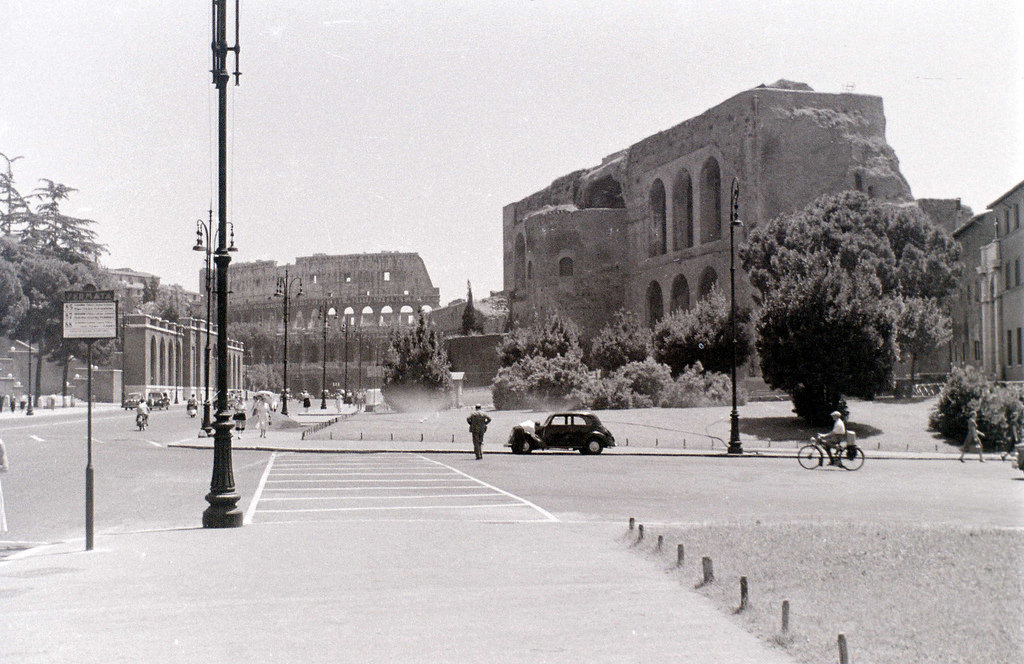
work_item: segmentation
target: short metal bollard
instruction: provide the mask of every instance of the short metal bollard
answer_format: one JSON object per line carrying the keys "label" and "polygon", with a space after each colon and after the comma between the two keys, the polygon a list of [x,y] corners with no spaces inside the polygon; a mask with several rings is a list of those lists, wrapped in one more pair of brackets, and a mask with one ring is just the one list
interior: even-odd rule
{"label": "short metal bollard", "polygon": [[629,530],[632,531],[635,529],[635,518],[631,517],[629,520]]}
{"label": "short metal bollard", "polygon": [[740,580],[740,601],[739,610],[742,611],[747,610],[749,601],[748,594],[748,586],[747,577],[741,575]]}
{"label": "short metal bollard", "polygon": [[664,540],[663,535],[659,535],[657,540],[656,547],[656,551],[661,552],[663,548],[663,542]]}
{"label": "short metal bollard", "polygon": [[845,635],[840,633],[837,640],[838,644],[840,664],[849,664],[849,658],[847,642]]}
{"label": "short metal bollard", "polygon": [[638,535],[637,542],[643,541],[644,537],[644,525],[639,523],[638,528]]}
{"label": "short metal bollard", "polygon": [[702,558],[703,584],[708,584],[714,581],[713,563],[710,557],[706,556]]}
{"label": "short metal bollard", "polygon": [[677,544],[677,561],[676,563],[677,567],[681,567],[684,562],[684,544]]}
{"label": "short metal bollard", "polygon": [[782,633],[784,634],[788,633],[789,629],[790,621],[790,604],[789,600],[784,600],[782,603]]}

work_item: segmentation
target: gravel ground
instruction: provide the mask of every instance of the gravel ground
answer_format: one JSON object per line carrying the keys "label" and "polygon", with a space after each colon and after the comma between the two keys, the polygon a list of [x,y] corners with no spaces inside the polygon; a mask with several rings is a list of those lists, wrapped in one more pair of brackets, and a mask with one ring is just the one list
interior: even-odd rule
{"label": "gravel ground", "polygon": [[[701,557],[712,557],[716,581],[699,589],[743,625],[764,640],[784,646],[797,660],[808,662],[838,661],[837,634],[846,634],[852,662],[953,664],[957,663],[1024,662],[1024,534],[1020,530],[960,529],[841,523],[796,524],[737,524],[668,529],[650,532],[636,549],[650,556],[687,586],[698,587],[702,576]],[[748,610],[738,613],[740,575],[748,578],[750,603]],[[791,605],[789,634],[781,633],[781,604],[788,599]],[[675,569],[678,542],[684,544],[684,567]],[[664,551],[658,554],[651,547],[660,533],[665,539]]]}

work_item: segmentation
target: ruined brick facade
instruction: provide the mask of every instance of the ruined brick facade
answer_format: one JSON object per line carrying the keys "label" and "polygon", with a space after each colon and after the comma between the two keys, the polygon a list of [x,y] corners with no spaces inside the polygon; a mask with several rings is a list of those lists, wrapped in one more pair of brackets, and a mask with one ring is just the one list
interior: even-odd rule
{"label": "ruined brick facade", "polygon": [[[894,152],[886,141],[882,99],[872,95],[816,93],[804,85],[781,82],[744,91],[698,116],[634,144],[604,159],[601,165],[558,178],[549,187],[503,208],[504,288],[509,295],[513,320],[518,323],[553,309],[576,321],[587,335],[601,329],[618,308],[630,309],[652,324],[673,309],[689,307],[716,285],[728,290],[730,248],[729,225],[731,183],[735,177],[739,185],[739,217],[745,225],[737,232],[736,245],[742,244],[746,229],[802,208],[823,194],[855,189],[892,202],[912,202],[911,190],[900,172]],[[738,269],[737,292],[740,302],[750,302],[749,283]]]}

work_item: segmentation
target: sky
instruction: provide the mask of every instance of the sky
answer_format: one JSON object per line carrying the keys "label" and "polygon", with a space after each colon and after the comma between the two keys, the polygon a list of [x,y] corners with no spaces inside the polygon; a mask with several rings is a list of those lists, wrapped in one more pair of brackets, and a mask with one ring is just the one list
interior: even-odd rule
{"label": "sky", "polygon": [[[597,165],[603,157],[699,114],[743,90],[782,78],[804,82],[820,92],[854,91],[884,98],[888,139],[916,198],[960,198],[977,212],[1024,179],[1024,10],[1021,2],[881,1],[501,0],[241,1],[241,85],[229,87],[229,211],[240,261],[261,260],[294,263],[296,256],[413,250],[422,256],[443,303],[464,296],[468,279],[477,298],[502,288],[502,208],[572,171]],[[210,78],[210,0],[0,0],[0,152],[12,158],[15,183],[26,194],[45,177],[75,188],[64,212],[95,220],[107,267],[132,267],[198,292],[203,255],[192,251],[196,224],[216,202],[216,91]]]}

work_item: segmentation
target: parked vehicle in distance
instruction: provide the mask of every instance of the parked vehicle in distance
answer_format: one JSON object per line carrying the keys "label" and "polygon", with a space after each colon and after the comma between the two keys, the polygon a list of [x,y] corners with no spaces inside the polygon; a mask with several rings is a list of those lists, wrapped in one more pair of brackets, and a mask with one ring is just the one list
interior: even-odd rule
{"label": "parked vehicle in distance", "polygon": [[514,426],[507,444],[515,454],[526,454],[536,449],[577,449],[583,454],[600,454],[604,448],[615,446],[613,435],[593,413],[572,411],[550,414],[543,424],[531,421]]}
{"label": "parked vehicle in distance", "polygon": [[166,393],[156,392],[150,392],[147,399],[151,409],[163,409],[165,410],[169,409],[170,403],[170,399]]}
{"label": "parked vehicle in distance", "polygon": [[136,409],[143,396],[139,393],[128,393],[122,403],[123,409],[127,410],[131,410]]}

